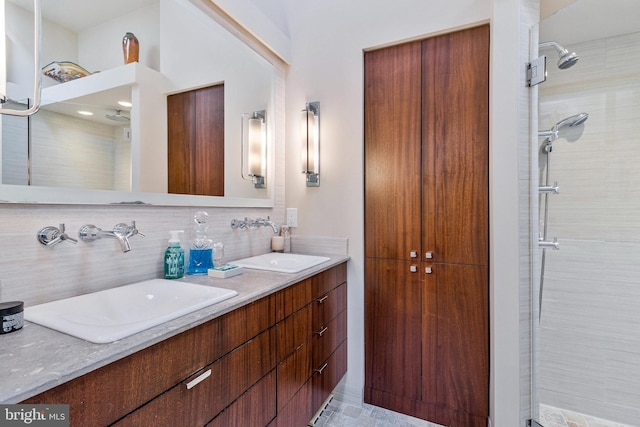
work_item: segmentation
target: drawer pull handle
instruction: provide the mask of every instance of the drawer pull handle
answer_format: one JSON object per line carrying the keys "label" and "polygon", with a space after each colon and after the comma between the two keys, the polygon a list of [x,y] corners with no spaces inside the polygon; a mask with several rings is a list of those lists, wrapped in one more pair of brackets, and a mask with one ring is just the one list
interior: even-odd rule
{"label": "drawer pull handle", "polygon": [[191,389],[192,388],[207,378],[211,375],[211,369],[210,369],[205,372],[186,384],[187,389]]}
{"label": "drawer pull handle", "polygon": [[314,369],[314,371],[322,375],[322,374],[324,370],[328,365],[328,363],[326,362],[318,369]]}
{"label": "drawer pull handle", "polygon": [[326,326],[321,329],[321,330],[316,332],[317,335],[321,337],[322,337],[324,333],[328,330],[328,327]]}
{"label": "drawer pull handle", "polygon": [[316,301],[321,304],[330,296],[327,294],[322,297],[317,299]]}

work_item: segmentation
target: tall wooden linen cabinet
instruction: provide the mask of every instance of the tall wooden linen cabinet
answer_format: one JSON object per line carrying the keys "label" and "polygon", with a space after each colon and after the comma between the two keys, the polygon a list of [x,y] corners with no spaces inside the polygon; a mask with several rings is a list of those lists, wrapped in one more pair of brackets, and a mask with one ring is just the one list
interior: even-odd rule
{"label": "tall wooden linen cabinet", "polygon": [[486,427],[489,406],[488,132],[489,25],[477,27],[365,53],[365,402],[448,426],[467,427]]}

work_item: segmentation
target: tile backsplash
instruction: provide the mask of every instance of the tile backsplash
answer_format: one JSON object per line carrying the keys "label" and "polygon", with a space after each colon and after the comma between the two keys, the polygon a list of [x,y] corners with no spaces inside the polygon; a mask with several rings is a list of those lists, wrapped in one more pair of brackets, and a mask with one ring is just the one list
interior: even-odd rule
{"label": "tile backsplash", "polygon": [[[230,223],[233,218],[256,217],[270,217],[280,226],[284,221],[284,209],[277,206],[273,209],[255,208],[217,208],[142,206],[83,206],[4,204],[0,207],[0,233],[3,243],[0,253],[0,301],[21,300],[27,305],[31,305],[123,285],[142,280],[163,277],[163,255],[166,248],[170,230],[186,230],[181,239],[183,247],[187,249],[191,235],[193,214],[199,209],[209,212],[209,237],[215,242],[222,241],[225,246],[225,261],[241,258],[268,252],[273,231],[269,226],[244,230],[231,230]],[[147,237],[134,236],[130,240],[132,251],[123,254],[116,239],[103,239],[92,242],[63,242],[51,247],[45,247],[37,241],[37,231],[46,226],[57,226],[63,222],[70,237],[77,237],[78,230],[85,224],[93,224],[106,230],[121,222],[129,223],[135,220],[138,229]]]}

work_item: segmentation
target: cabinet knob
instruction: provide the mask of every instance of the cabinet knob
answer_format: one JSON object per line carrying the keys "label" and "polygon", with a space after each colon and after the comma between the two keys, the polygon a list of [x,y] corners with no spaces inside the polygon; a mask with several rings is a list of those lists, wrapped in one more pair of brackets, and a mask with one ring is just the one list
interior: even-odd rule
{"label": "cabinet knob", "polygon": [[425,267],[425,273],[430,274],[432,273],[432,268],[430,267]]}
{"label": "cabinet knob", "polygon": [[414,273],[417,272],[417,266],[413,265],[411,266],[410,267],[410,272]]}
{"label": "cabinet knob", "polygon": [[430,259],[434,258],[433,257],[433,252],[429,251],[425,253],[425,258]]}
{"label": "cabinet knob", "polygon": [[211,375],[211,369],[210,369],[205,372],[186,384],[186,389],[190,389],[194,387],[201,382],[207,378]]}
{"label": "cabinet knob", "polygon": [[410,251],[410,257],[413,258],[417,258],[418,256],[418,252],[416,251]]}

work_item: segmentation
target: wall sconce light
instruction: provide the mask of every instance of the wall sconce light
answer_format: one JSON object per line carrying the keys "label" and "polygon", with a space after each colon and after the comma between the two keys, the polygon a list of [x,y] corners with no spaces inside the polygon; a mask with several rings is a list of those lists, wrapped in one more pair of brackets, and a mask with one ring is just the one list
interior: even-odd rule
{"label": "wall sconce light", "polygon": [[243,179],[252,180],[254,184],[255,188],[266,188],[266,184],[265,180],[266,174],[266,133],[265,110],[261,110],[248,114],[246,113],[242,115],[242,156],[241,174]]}
{"label": "wall sconce light", "polygon": [[320,132],[319,120],[320,102],[311,102],[306,104],[305,108],[301,113],[301,127],[302,159],[302,173],[306,175],[306,187],[317,187],[320,185],[319,178],[319,130]]}

